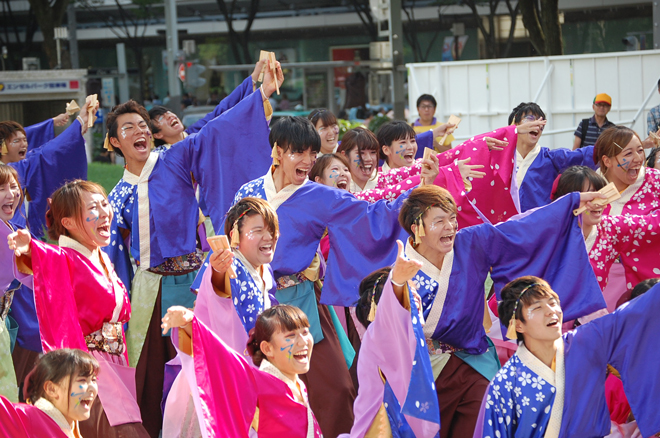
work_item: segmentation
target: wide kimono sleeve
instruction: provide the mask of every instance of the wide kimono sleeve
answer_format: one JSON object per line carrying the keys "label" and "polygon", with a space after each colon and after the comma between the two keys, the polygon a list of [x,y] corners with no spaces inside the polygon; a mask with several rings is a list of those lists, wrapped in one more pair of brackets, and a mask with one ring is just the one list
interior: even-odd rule
{"label": "wide kimono sleeve", "polygon": [[[484,178],[471,179],[472,188],[468,194],[468,198],[472,204],[487,221],[493,224],[504,221],[520,212],[518,197],[512,185],[512,176],[515,169],[515,154],[517,135],[515,126],[507,126],[490,132],[473,137],[455,148],[437,155],[440,166],[448,165],[458,160],[471,158],[470,165],[482,165],[485,166],[477,170],[485,172]],[[489,137],[508,142],[502,151],[490,151],[484,137]],[[469,224],[473,225],[481,221]]]}
{"label": "wide kimono sleeve", "polygon": [[571,150],[564,148],[553,149],[548,151],[548,155],[553,165],[558,173],[562,173],[566,168],[573,166],[586,166],[596,170],[598,165],[594,162],[594,146],[586,146],[575,150]]}
{"label": "wide kimono sleeve", "polygon": [[67,438],[68,436],[60,427],[56,422],[38,408],[34,406],[25,404],[16,404],[12,403],[4,397],[0,395],[0,436],[4,437],[19,438],[32,438],[37,437],[60,438]]}
{"label": "wide kimono sleeve", "polygon": [[199,120],[187,128],[186,131],[189,135],[200,131],[208,122],[222,114],[233,107],[242,100],[253,92],[253,85],[251,76],[248,76],[245,80],[216,106],[213,111],[209,112],[205,117]]}
{"label": "wide kimono sleeve", "polygon": [[572,320],[606,307],[600,288],[590,265],[578,219],[573,214],[573,209],[578,208],[580,203],[580,193],[571,193],[544,207],[528,211],[494,227],[494,231],[488,239],[489,256],[493,270],[491,277],[495,284],[495,290],[499,299],[501,289],[510,281],[522,275],[534,275],[546,280],[559,295],[564,313],[564,320]]}
{"label": "wide kimono sleeve", "polygon": [[81,126],[79,121],[75,120],[63,133],[41,147],[28,152],[25,159],[11,164],[18,172],[21,184],[26,191],[30,201],[28,216],[28,221],[31,231],[41,239],[44,235],[43,230],[47,228],[45,222],[45,214],[48,208],[47,200],[52,194],[57,189],[67,181],[78,179],[87,179],[87,160],[84,140],[81,134]]}
{"label": "wide kimono sleeve", "polygon": [[604,289],[608,282],[608,274],[613,263],[619,256],[625,271],[627,288],[630,289],[642,280],[658,277],[660,273],[660,212],[646,215],[604,216],[598,227],[598,235],[589,254],[590,262],[599,282],[600,286]]}
{"label": "wide kimono sleeve", "polygon": [[251,365],[238,353],[231,349],[199,320],[195,318],[192,323],[192,335],[193,370],[188,364],[186,358],[182,358],[183,368],[190,381],[202,432],[204,437],[246,437],[259,405],[259,437],[288,437],[305,438],[307,429],[307,409],[296,402],[286,384],[275,377],[258,370]]}
{"label": "wide kimono sleeve", "polygon": [[652,436],[660,431],[660,416],[657,408],[660,403],[660,378],[657,367],[660,360],[660,350],[658,346],[658,334],[660,330],[660,285],[656,285],[643,295],[626,304],[613,313],[594,320],[565,335],[565,395],[562,427],[559,434],[560,438],[583,436],[604,436],[610,432],[610,419],[605,397],[606,366],[610,364],[619,371],[626,395],[642,436]]}
{"label": "wide kimono sleeve", "polygon": [[[437,434],[440,425],[439,410],[431,366],[414,300],[408,295],[403,307],[395,296],[389,276],[386,282],[378,305],[375,319],[366,332],[362,341],[358,362],[359,392],[354,404],[355,421],[350,434],[350,438],[362,438],[382,420],[376,417],[386,415],[381,407],[385,401],[386,386],[381,377],[382,372],[397,401],[403,408],[396,412],[388,412],[395,419],[395,424],[390,423],[390,428],[395,432],[400,427],[398,418],[405,416],[405,420],[418,438],[432,438]],[[387,411],[393,406],[388,404]],[[410,294],[406,287],[405,294]],[[394,432],[393,436],[400,436]]]}
{"label": "wide kimono sleeve", "polygon": [[[207,202],[208,211],[215,229],[221,229],[224,225],[224,216],[231,205],[234,195],[242,185],[265,174],[271,165],[270,148],[268,140],[269,128],[265,115],[261,92],[257,90],[232,108],[209,122],[196,134],[191,135],[168,150],[162,158],[177,178],[190,178],[191,171],[200,186],[201,196]],[[155,191],[150,190],[150,198],[156,190],[165,202],[171,202],[169,172],[153,172],[151,182],[159,181],[154,185]],[[179,220],[178,215],[179,209],[172,209],[171,214],[166,213],[154,218],[156,229],[163,227],[167,228],[173,221]],[[197,214],[197,208],[190,214]]]}
{"label": "wide kimono sleeve", "polygon": [[[345,306],[354,306],[359,296],[357,288],[361,280],[369,273],[394,262],[397,254],[396,239],[405,240],[405,233],[398,223],[398,215],[402,204],[408,196],[408,192],[404,193],[392,202],[380,201],[373,204],[358,200],[349,193],[320,185],[314,189],[318,194],[313,206],[296,205],[293,198],[305,188],[300,189],[285,203],[278,208],[278,216],[288,215],[295,218],[298,225],[291,227],[293,223],[280,219],[281,237],[290,233],[294,236],[285,240],[280,238],[272,265],[276,275],[291,274],[306,269],[315,254],[324,231],[327,226],[330,243],[330,248],[324,285],[321,299],[322,303]],[[304,249],[297,265],[300,269],[281,273],[279,255],[299,252]],[[300,229],[305,226],[309,229],[305,232],[314,233],[314,237],[301,236]]]}
{"label": "wide kimono sleeve", "polygon": [[43,352],[64,348],[75,348],[88,351],[79,321],[78,313],[73,290],[72,273],[69,259],[62,248],[32,239],[31,244],[31,267],[34,277],[34,295]]}
{"label": "wide kimono sleeve", "polygon": [[24,127],[24,128],[28,143],[28,151],[38,148],[55,138],[54,131],[54,122],[52,118],[50,118],[45,121],[32,125]]}

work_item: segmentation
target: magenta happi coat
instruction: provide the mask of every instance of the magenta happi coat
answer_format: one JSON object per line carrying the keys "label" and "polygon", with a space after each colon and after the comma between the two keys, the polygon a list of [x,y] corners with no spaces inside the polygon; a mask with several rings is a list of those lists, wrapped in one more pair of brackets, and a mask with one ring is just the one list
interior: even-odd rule
{"label": "magenta happi coat", "polygon": [[[322,433],[308,403],[306,389],[302,381],[293,382],[285,377],[277,368],[265,360],[256,368],[239,353],[230,348],[213,332],[195,317],[192,323],[192,357],[186,354],[180,353],[182,368],[189,383],[203,438],[233,437],[238,438],[248,438],[258,407],[258,437],[263,438],[322,438]],[[301,403],[296,400],[290,388],[296,384],[301,388],[305,403]],[[172,339],[178,339],[175,333]]]}
{"label": "magenta happi coat", "polygon": [[[130,319],[131,309],[126,289],[116,274],[107,255],[98,249],[91,251],[73,239],[61,235],[58,247],[32,239],[30,246],[31,252],[31,268],[34,278],[34,295],[43,352],[64,348],[75,348],[90,352],[99,361],[101,368],[98,378],[99,396],[111,426],[141,421],[140,412],[135,399],[135,369],[128,366],[122,325]],[[116,335],[117,341],[100,346],[105,334],[109,334],[113,340]],[[16,271],[25,271],[19,264]],[[16,272],[18,279],[22,272]]]}

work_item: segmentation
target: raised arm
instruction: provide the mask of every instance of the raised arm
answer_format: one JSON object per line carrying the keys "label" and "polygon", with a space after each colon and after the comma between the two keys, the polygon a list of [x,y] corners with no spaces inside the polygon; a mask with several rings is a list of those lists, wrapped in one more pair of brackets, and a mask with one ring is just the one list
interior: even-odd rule
{"label": "raised arm", "polygon": [[581,203],[601,195],[592,193],[571,193],[546,206],[518,215],[505,222],[492,227],[493,233],[483,239],[493,267],[492,277],[495,283],[495,290],[498,295],[503,286],[512,279],[525,275],[534,275],[545,279],[559,295],[566,320],[574,319],[606,307],[595,276],[589,264],[588,256],[584,248],[584,241],[578,221],[573,212]]}
{"label": "raised arm", "polygon": [[[572,334],[567,335],[566,343],[571,350],[565,360],[566,375],[564,405],[564,422],[562,426],[563,436],[583,436],[608,433],[610,424],[602,389],[605,381],[605,367],[610,363],[620,373],[628,400],[642,435],[651,436],[660,431],[660,418],[657,414],[657,407],[660,402],[660,379],[648,377],[657,375],[657,364],[660,359],[657,336],[660,329],[660,319],[656,316],[660,308],[660,284],[611,314],[597,319],[580,327]],[[569,413],[581,412],[581,415],[566,415]]]}
{"label": "raised arm", "polygon": [[47,200],[53,192],[67,181],[78,179],[87,179],[87,159],[84,139],[82,135],[87,129],[87,108],[90,102],[86,102],[81,112],[80,119],[76,119],[63,133],[41,147],[28,152],[25,159],[11,164],[17,171],[22,184],[31,200],[28,221],[32,232],[39,238],[43,238],[43,229],[47,228],[45,222],[45,214],[48,208]]}
{"label": "raised arm", "polygon": [[[256,83],[255,71],[259,70],[260,72],[266,60],[257,61],[253,74],[249,76],[236,88],[215,107],[213,111],[209,112],[205,117],[199,120],[187,128],[186,131],[189,135],[200,131],[208,122],[222,114],[233,107],[242,100],[247,97],[255,91],[254,86]],[[258,73],[256,75],[258,78]]]}
{"label": "raised arm", "polygon": [[24,127],[24,128],[28,143],[28,151],[38,148],[55,138],[54,131],[54,119],[50,118],[42,122],[32,125]]}

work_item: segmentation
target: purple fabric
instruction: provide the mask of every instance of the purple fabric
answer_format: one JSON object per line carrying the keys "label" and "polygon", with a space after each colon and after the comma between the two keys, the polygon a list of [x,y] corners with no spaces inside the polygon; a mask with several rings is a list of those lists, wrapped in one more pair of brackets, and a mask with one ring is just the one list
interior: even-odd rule
{"label": "purple fabric", "polygon": [[52,118],[50,118],[45,121],[32,125],[24,127],[24,128],[28,143],[28,151],[38,148],[55,138],[54,129],[54,122]]}
{"label": "purple fabric", "polygon": [[[355,421],[350,434],[350,438],[361,438],[365,436],[383,402],[384,390],[385,386],[378,370],[381,370],[401,406],[408,396],[417,342],[410,311],[402,307],[395,295],[388,276],[377,308],[376,317],[365,333],[360,350],[358,361],[359,392],[354,404]],[[432,438],[439,431],[439,423],[434,423],[407,415],[404,417],[418,438]],[[393,431],[399,427],[391,424]],[[421,359],[428,361],[428,354]]]}
{"label": "purple fabric", "polygon": [[[67,181],[78,179],[87,179],[87,159],[84,140],[81,134],[81,126],[79,121],[75,120],[63,133],[41,147],[28,152],[23,160],[10,164],[18,173],[21,184],[30,196],[29,213],[28,221],[31,232],[40,239],[44,237],[46,228],[45,215],[48,208],[47,200],[52,194],[57,189]],[[20,228],[26,228],[25,221],[25,211],[24,204],[21,208],[21,214],[17,213],[11,222]]]}

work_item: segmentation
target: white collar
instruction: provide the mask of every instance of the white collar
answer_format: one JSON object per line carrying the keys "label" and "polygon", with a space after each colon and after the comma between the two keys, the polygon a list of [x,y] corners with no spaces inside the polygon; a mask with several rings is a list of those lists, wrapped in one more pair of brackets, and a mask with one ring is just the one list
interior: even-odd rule
{"label": "white collar", "polygon": [[387,161],[384,161],[383,165],[381,167],[381,172],[384,173],[388,172],[388,171],[392,170],[388,164]]}
{"label": "white collar", "polygon": [[555,387],[556,391],[549,422],[544,438],[558,438],[561,425],[563,413],[565,389],[565,371],[564,348],[564,341],[562,336],[555,341],[556,352],[555,361],[555,372],[550,368],[528,350],[522,342],[515,353],[518,356],[522,363],[539,376]]}
{"label": "white collar", "polygon": [[517,168],[516,179],[517,187],[520,188],[525,176],[527,171],[531,165],[537,157],[541,150],[540,144],[538,142],[533,149],[523,158],[516,148],[516,170]]}
{"label": "white collar", "polygon": [[[589,254],[593,248],[594,245],[597,237],[599,233],[598,234],[600,224],[593,226],[589,234],[585,240],[586,250],[587,248],[587,253]],[[602,218],[601,221],[602,223]]]}
{"label": "white collar", "polygon": [[123,177],[122,177],[124,181],[132,185],[140,184],[138,183],[143,182],[147,182],[150,175],[155,165],[158,160],[159,154],[156,152],[151,152],[139,176],[132,173],[126,168],[124,170]]}
{"label": "white collar", "polygon": [[51,402],[42,397],[37,400],[34,404],[35,407],[39,409],[47,415],[53,420],[57,423],[57,424],[68,437],[73,438],[77,438],[73,431],[78,429],[78,423],[75,421],[73,430],[70,425],[69,425],[64,416]]}
{"label": "white collar", "polygon": [[151,152],[148,159],[139,176],[134,175],[125,168],[123,180],[129,184],[133,185],[137,185],[138,193],[138,231],[140,246],[140,258],[139,269],[145,270],[151,267],[150,250],[151,237],[150,228],[150,212],[149,189],[148,184],[149,178],[158,160],[159,156],[158,152]]}
{"label": "white collar", "polygon": [[273,177],[274,170],[272,168],[264,177],[264,190],[267,200],[275,210],[286,201],[300,188],[310,181],[307,177],[301,185],[289,184],[278,192],[276,190]]}
{"label": "white collar", "polygon": [[60,235],[58,241],[58,245],[63,248],[69,248],[74,250],[78,252],[84,256],[91,261],[94,266],[102,273],[106,273],[104,267],[100,259],[100,249],[96,248],[95,250],[91,251],[86,247],[74,239],[64,235]]}
{"label": "white collar", "polygon": [[454,249],[445,255],[443,261],[442,268],[439,269],[418,252],[411,244],[411,237],[406,241],[405,254],[409,259],[418,261],[422,264],[421,271],[438,283],[438,289],[436,295],[433,300],[430,311],[424,326],[424,333],[426,338],[431,338],[435,330],[441,316],[448,290],[448,286],[453,266],[454,254]]}
{"label": "white collar", "polygon": [[351,193],[358,193],[375,189],[377,187],[379,175],[377,166],[375,167],[370,178],[366,182],[364,188],[360,188],[352,178],[351,183],[349,189]]}

